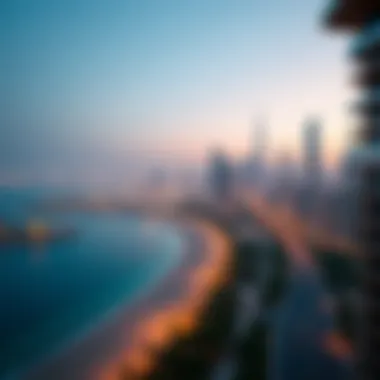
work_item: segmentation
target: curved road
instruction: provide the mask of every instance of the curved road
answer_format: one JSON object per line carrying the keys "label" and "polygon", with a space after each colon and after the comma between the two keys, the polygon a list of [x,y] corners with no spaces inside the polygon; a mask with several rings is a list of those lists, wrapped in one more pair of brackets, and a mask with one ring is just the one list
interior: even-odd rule
{"label": "curved road", "polygon": [[[308,266],[300,265],[294,261],[294,252],[288,251],[292,264],[292,271],[287,295],[280,306],[274,320],[272,355],[272,365],[270,369],[270,379],[277,380],[301,380],[305,379],[312,380],[348,380],[352,378],[352,370],[348,364],[338,360],[327,353],[322,341],[334,327],[333,315],[325,308],[328,295],[318,272],[314,266]],[[306,250],[303,254],[309,253]]]}
{"label": "curved road", "polygon": [[290,282],[287,294],[280,304],[274,317],[269,368],[269,379],[274,380],[349,380],[353,378],[352,364],[337,359],[329,354],[324,347],[324,340],[334,327],[334,316],[326,307],[329,297],[320,274],[311,254],[299,230],[299,224],[294,219],[289,211],[272,208],[263,198],[250,196],[249,203],[252,212],[278,239],[283,246],[290,262]]}

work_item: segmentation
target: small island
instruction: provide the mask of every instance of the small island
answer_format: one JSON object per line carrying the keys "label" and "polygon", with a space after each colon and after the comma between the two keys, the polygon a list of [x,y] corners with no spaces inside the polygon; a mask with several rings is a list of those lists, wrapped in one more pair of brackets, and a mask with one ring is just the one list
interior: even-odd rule
{"label": "small island", "polygon": [[7,225],[0,221],[0,244],[32,243],[42,243],[65,239],[69,238],[75,235],[75,231],[69,228],[53,229],[47,224],[41,221],[32,220],[28,222],[25,227],[21,228]]}

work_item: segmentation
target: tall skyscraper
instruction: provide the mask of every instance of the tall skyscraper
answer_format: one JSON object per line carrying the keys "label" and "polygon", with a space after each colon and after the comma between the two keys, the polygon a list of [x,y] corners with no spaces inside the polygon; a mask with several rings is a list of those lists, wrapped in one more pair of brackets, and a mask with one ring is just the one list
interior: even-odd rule
{"label": "tall skyscraper", "polygon": [[321,133],[321,125],[318,119],[313,118],[307,120],[304,125],[302,132],[302,145],[301,149],[302,153],[302,164],[303,174],[301,178],[301,184],[298,193],[297,208],[304,218],[312,222],[316,217],[316,209],[318,206],[318,198],[322,189],[322,156]]}
{"label": "tall skyscraper", "polygon": [[360,330],[358,346],[359,364],[359,378],[367,380],[380,380],[380,236],[380,152],[378,147],[380,139],[380,105],[379,101],[380,69],[380,0],[342,0],[333,2],[326,18],[327,24],[331,28],[351,31],[357,34],[357,38],[354,42],[352,54],[360,65],[361,71],[356,82],[364,87],[364,98],[359,108],[364,118],[362,138],[364,145],[362,149],[360,174],[361,180],[361,187],[359,203],[360,225],[359,236],[363,261],[362,284],[362,311],[363,317]]}
{"label": "tall skyscraper", "polygon": [[284,203],[290,206],[293,202],[295,193],[295,186],[297,179],[297,172],[296,168],[295,161],[292,155],[289,151],[284,150],[277,156],[272,170],[271,177],[271,182],[270,186],[268,186],[266,194],[271,202],[276,202]]}
{"label": "tall skyscraper", "polygon": [[211,196],[217,200],[225,200],[229,199],[232,195],[233,189],[233,172],[232,167],[229,161],[227,156],[220,150],[215,150],[211,155],[210,159],[209,174],[209,183]]}
{"label": "tall skyscraper", "polygon": [[322,173],[322,150],[321,141],[321,125],[318,119],[309,119],[305,124],[304,128],[303,143],[303,160],[305,177],[309,183],[310,183],[314,186],[320,186],[320,184]]}

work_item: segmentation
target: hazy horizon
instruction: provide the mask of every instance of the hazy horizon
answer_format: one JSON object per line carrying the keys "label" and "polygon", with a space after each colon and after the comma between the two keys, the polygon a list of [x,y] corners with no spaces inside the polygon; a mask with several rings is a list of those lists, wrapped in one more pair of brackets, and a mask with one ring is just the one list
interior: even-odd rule
{"label": "hazy horizon", "polygon": [[260,1],[205,0],[169,1],[43,1],[31,2],[18,0],[5,2],[2,6],[3,41],[6,52],[1,80],[3,84],[2,115],[3,134],[0,143],[0,184],[19,183],[117,181],[124,175],[132,177],[157,165],[179,168],[199,167],[209,148],[220,145],[235,158],[243,157],[252,145],[253,127],[256,122],[265,122],[269,129],[269,155],[273,158],[285,149],[297,158],[301,124],[310,116],[318,115],[322,120],[326,163],[329,168],[334,167],[346,145],[348,128],[351,124],[346,105],[350,95],[347,82],[349,66],[345,58],[346,41],[342,38],[332,38],[321,26],[323,11],[328,2],[322,0]]}

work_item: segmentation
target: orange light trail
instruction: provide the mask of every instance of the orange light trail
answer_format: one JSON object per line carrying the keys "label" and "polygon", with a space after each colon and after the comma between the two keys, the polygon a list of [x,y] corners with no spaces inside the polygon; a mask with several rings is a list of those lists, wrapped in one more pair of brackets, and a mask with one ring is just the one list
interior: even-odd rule
{"label": "orange light trail", "polygon": [[180,298],[156,311],[139,322],[132,339],[132,346],[118,358],[113,361],[98,378],[102,380],[120,380],[121,370],[124,375],[128,374],[128,379],[140,379],[152,372],[158,363],[160,353],[169,347],[178,338],[190,335],[197,327],[197,323],[210,298],[220,286],[225,283],[231,259],[231,246],[229,241],[223,233],[214,225],[205,221],[197,221],[196,226],[205,237],[204,258],[200,265],[191,269],[184,280],[188,284]]}

